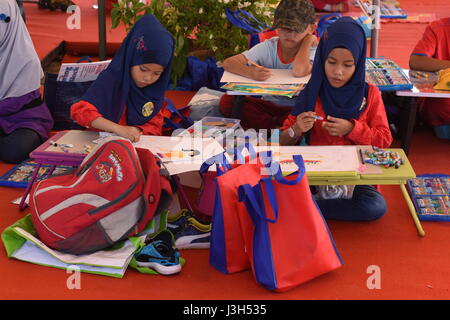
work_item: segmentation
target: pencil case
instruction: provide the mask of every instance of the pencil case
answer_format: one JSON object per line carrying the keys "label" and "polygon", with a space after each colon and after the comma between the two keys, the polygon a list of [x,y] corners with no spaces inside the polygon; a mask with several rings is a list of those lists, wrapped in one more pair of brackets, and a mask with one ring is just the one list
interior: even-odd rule
{"label": "pencil case", "polygon": [[[398,5],[396,0],[395,2],[391,3],[381,2],[380,5],[380,18],[385,19],[406,19],[408,16],[406,12],[400,7]],[[372,5],[372,1],[365,1],[361,3],[366,11],[367,12],[371,12]]]}
{"label": "pencil case", "polygon": [[407,183],[407,187],[417,213],[420,220],[425,221],[450,221],[450,175],[436,174],[425,174],[417,176],[415,179],[408,179]]}
{"label": "pencil case", "polygon": [[409,78],[400,66],[397,65],[394,61],[384,58],[366,58],[366,81],[371,84],[375,85],[382,91],[386,91],[409,90],[413,88],[413,85]]}

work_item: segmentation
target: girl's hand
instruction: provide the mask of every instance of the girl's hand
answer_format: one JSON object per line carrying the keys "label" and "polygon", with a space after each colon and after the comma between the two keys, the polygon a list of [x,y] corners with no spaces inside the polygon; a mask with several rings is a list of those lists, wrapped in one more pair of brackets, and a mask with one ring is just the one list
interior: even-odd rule
{"label": "girl's hand", "polygon": [[317,116],[315,112],[310,111],[308,112],[304,112],[298,115],[296,119],[296,124],[299,129],[300,129],[301,133],[302,134],[310,130],[313,126],[316,120],[315,116]]}
{"label": "girl's hand", "polygon": [[250,66],[250,78],[252,78],[254,80],[260,81],[264,81],[268,79],[271,75],[271,73],[270,69],[263,67]]}
{"label": "girl's hand", "polygon": [[115,133],[120,136],[128,139],[132,142],[138,142],[142,133],[140,129],[136,127],[132,126],[126,126],[118,125],[114,133]]}
{"label": "girl's hand", "polygon": [[323,121],[322,127],[332,136],[340,136],[340,137],[344,136],[348,134],[352,131],[354,127],[354,123],[350,121],[345,119],[337,118],[331,116],[327,116],[327,121]]}

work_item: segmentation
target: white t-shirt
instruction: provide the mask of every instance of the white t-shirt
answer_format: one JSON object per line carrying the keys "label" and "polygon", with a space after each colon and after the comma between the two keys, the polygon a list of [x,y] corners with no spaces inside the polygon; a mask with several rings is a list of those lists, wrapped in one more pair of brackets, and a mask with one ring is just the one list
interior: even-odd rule
{"label": "white t-shirt", "polygon": [[[278,53],[278,43],[279,37],[273,37],[256,45],[250,49],[245,51],[242,53],[247,59],[251,60],[264,67],[272,69],[292,69],[292,63],[285,63],[279,58]],[[262,99],[281,105],[286,106],[294,106],[296,97],[290,98],[282,96],[263,96]],[[313,63],[315,54],[317,47],[311,46],[309,59],[311,64]]]}

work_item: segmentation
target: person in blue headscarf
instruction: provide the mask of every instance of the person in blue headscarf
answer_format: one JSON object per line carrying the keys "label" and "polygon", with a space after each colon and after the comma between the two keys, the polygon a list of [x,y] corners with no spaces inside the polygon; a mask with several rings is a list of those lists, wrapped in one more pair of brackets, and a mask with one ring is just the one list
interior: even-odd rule
{"label": "person in blue headscarf", "polygon": [[[363,28],[350,17],[342,17],[328,27],[320,40],[314,61],[311,79],[300,94],[292,112],[283,123],[280,141],[281,145],[293,145],[305,142],[310,145],[369,145],[385,148],[390,146],[392,139],[383,102],[378,88],[365,82],[366,40]],[[320,186],[318,189],[317,202],[325,218],[344,220],[373,220],[382,216],[386,211],[386,204],[382,195],[373,186]]]}
{"label": "person in blue headscarf", "polygon": [[80,101],[71,106],[71,117],[81,126],[114,133],[118,135],[129,139],[133,142],[138,142],[141,134],[152,135],[162,135],[163,116],[160,111],[164,103],[164,94],[169,84],[174,47],[174,39],[170,34],[153,15],[147,14],[137,21],[124,40],[119,50],[115,55],[109,65],[98,77],[85,94]]}

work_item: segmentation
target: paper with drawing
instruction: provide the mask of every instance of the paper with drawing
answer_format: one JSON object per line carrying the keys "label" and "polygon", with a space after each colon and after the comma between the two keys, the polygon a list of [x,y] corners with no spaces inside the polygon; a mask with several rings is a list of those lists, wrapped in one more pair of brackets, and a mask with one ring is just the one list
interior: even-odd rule
{"label": "paper with drawing", "polygon": [[265,81],[261,81],[255,80],[245,77],[226,71],[225,70],[220,82],[234,82],[243,83],[276,84],[305,84],[309,81],[311,74],[303,77],[294,77],[292,74],[292,70],[288,69],[271,69],[272,76]]}
{"label": "paper with drawing", "polygon": [[305,166],[307,172],[356,172],[356,171],[360,164],[356,146],[259,146],[254,148],[257,152],[262,151],[272,150],[272,156],[275,161],[279,162],[283,172],[293,172],[297,170],[297,166],[292,159],[293,155],[301,154],[304,160]]}
{"label": "paper with drawing", "polygon": [[[171,175],[191,171],[198,171],[202,163],[208,159],[216,155],[224,152],[222,145],[217,142],[214,138],[202,138],[180,137],[158,136],[141,136],[140,142],[134,143],[135,147],[148,149],[156,156],[160,158],[162,162]],[[213,165],[210,169],[214,170]]]}

